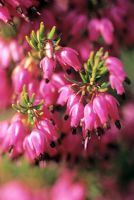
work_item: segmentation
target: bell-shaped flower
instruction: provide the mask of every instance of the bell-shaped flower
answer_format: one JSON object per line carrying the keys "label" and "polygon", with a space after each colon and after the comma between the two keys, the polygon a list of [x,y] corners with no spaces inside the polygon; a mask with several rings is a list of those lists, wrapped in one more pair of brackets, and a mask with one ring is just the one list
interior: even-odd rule
{"label": "bell-shaped flower", "polygon": [[65,47],[61,48],[56,54],[56,57],[59,62],[64,69],[66,70],[71,67],[76,71],[79,71],[81,68],[81,64],[78,58],[78,52],[71,48],[67,47]]}

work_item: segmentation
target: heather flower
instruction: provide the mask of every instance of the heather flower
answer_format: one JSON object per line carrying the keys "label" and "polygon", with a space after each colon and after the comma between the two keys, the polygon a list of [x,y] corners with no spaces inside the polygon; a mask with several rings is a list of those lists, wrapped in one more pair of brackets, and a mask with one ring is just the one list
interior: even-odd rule
{"label": "heather flower", "polygon": [[70,85],[68,85],[61,87],[61,89],[59,91],[60,94],[58,98],[57,103],[58,104],[63,105],[61,106],[65,105],[65,104],[67,101],[69,97],[73,92],[70,88]]}
{"label": "heather flower", "polygon": [[81,65],[78,59],[78,55],[77,51],[74,50],[74,49],[67,47],[63,47],[65,48],[61,48],[57,53],[56,56],[59,62],[63,68],[64,69],[66,70],[70,68],[71,67],[73,67],[75,71],[79,71],[81,69]]}
{"label": "heather flower", "polygon": [[22,200],[32,200],[30,199],[34,197],[31,196],[33,196],[29,190],[20,183],[15,181],[11,181],[13,182],[9,182],[4,185],[0,187],[0,191],[1,197],[0,195],[0,200],[19,200],[17,199]]}
{"label": "heather flower", "polygon": [[109,79],[111,86],[114,89],[116,89],[117,93],[121,95],[122,93],[123,95],[124,91],[123,83],[126,77],[126,72],[124,71],[123,64],[118,58],[112,57],[108,57],[106,60],[106,66],[110,74]]}
{"label": "heather flower", "polygon": [[86,191],[85,190],[85,186],[80,182],[75,183],[73,180],[74,175],[73,174],[73,173],[68,172],[64,172],[63,174],[57,181],[53,187],[51,191],[50,198],[52,200],[62,200],[60,199],[69,200],[83,200],[85,199],[85,195]]}
{"label": "heather flower", "polygon": [[44,76],[45,79],[48,84],[50,78],[51,78],[57,63],[58,60],[58,62],[63,68],[68,73],[70,73],[70,68],[72,67],[75,71],[79,71],[81,68],[81,64],[78,58],[78,53],[74,49],[67,47],[62,47],[59,45],[60,39],[54,40],[54,36],[56,29],[55,25],[46,36],[45,35],[45,30],[43,22],[42,22],[38,31],[38,34],[33,31],[32,32],[30,36],[31,37],[26,36],[27,41],[29,44],[34,50],[34,52],[40,52],[37,54],[37,58],[42,61],[40,61],[40,67],[42,67],[43,68]]}
{"label": "heather flower", "polygon": [[89,35],[89,39],[92,41],[96,41],[99,37],[101,35],[106,43],[107,44],[109,45],[113,43],[113,39],[114,39],[113,33],[114,29],[112,24],[110,20],[106,18],[101,18],[103,19],[98,20],[100,19],[93,19],[89,22],[88,27]]}
{"label": "heather flower", "polygon": [[82,103],[80,102],[79,102],[75,104],[71,107],[70,111],[69,115],[70,113],[71,119],[71,127],[75,127],[74,128],[78,127],[79,124],[81,119],[83,118],[84,107]]}
{"label": "heather flower", "polygon": [[0,107],[1,109],[6,108],[9,104],[10,106],[11,101],[12,91],[12,87],[9,81],[5,70],[0,68],[0,82],[1,80],[0,89]]}
{"label": "heather flower", "polygon": [[13,61],[15,63],[19,61],[23,58],[23,51],[22,47],[18,44],[17,40],[13,39],[9,41],[4,39],[4,38],[1,37],[0,40],[0,52],[1,50],[0,58],[1,62],[0,66],[3,68],[7,68],[10,67],[11,62]]}
{"label": "heather flower", "polygon": [[1,20],[6,23],[10,21],[11,19],[9,11],[6,7],[2,6],[2,8],[0,5],[0,20]]}
{"label": "heather flower", "polygon": [[18,156],[22,154],[24,150],[23,149],[23,141],[25,137],[27,134],[27,130],[25,126],[21,120],[22,119],[20,119],[12,121],[5,133],[5,137],[3,139],[1,146],[1,150],[4,152],[11,151],[11,155],[10,155],[12,158]]}
{"label": "heather flower", "polygon": [[56,64],[54,60],[53,59],[46,56],[47,57],[45,57],[41,60],[40,65],[42,67],[44,74],[44,79],[47,81],[45,82],[49,82],[49,81],[51,78],[53,74],[53,72],[55,68]]}
{"label": "heather flower", "polygon": [[118,103],[117,101],[112,95],[105,93],[101,93],[103,94],[97,94],[91,102],[85,106],[84,110],[83,129],[85,130],[84,132],[84,136],[85,138],[85,133],[89,134],[88,133],[87,131],[91,132],[90,133],[94,130],[96,130],[96,133],[99,135],[103,134],[104,131],[103,128],[110,123],[109,122],[110,119],[114,121],[117,128],[120,128],[119,116],[118,105],[117,107]]}
{"label": "heather flower", "polygon": [[25,139],[23,143],[23,146],[26,154],[30,161],[32,161],[36,160],[36,159],[40,161],[43,157],[44,153],[46,152],[53,155],[56,151],[54,148],[56,144],[57,138],[58,138],[56,129],[55,128],[49,120],[45,118],[40,121],[37,122],[37,128],[32,130],[32,131]]}
{"label": "heather flower", "polygon": [[45,132],[44,134],[41,130],[35,129],[33,129],[31,133],[26,137],[23,143],[23,146],[26,154],[31,161],[35,160],[37,158],[45,152],[46,147]]}

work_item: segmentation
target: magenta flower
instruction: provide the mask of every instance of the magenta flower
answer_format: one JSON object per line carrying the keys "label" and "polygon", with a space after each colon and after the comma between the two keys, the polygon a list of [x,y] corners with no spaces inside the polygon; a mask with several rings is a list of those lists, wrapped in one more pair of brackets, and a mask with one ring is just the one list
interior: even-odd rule
{"label": "magenta flower", "polygon": [[83,118],[84,108],[83,103],[79,102],[75,104],[74,104],[70,110],[71,122],[71,127],[77,128],[79,124],[81,119]]}
{"label": "magenta flower", "polygon": [[6,71],[0,68],[0,82],[1,80],[0,89],[0,109],[6,108],[9,104],[10,106],[12,94],[13,90],[12,92],[12,87],[9,81],[7,76]]}
{"label": "magenta flower", "polygon": [[97,94],[91,102],[85,106],[84,111],[83,125],[83,129],[84,139],[86,136],[86,130],[90,131],[90,133],[94,130],[95,130],[99,133],[96,134],[101,134],[103,133],[103,129],[106,124],[108,125],[110,119],[114,121],[116,126],[120,129],[121,128],[119,120],[118,102],[117,101],[112,95],[105,93],[99,93],[101,94]]}
{"label": "magenta flower", "polygon": [[94,111],[98,116],[102,124],[106,123],[108,119],[108,111],[106,101],[103,95],[99,94],[93,99],[93,109]]}
{"label": "magenta flower", "polygon": [[92,41],[97,41],[97,40],[99,37],[101,35],[106,43],[106,44],[110,44],[109,45],[113,43],[114,36],[113,33],[114,29],[112,24],[110,20],[106,18],[98,19],[95,18],[91,20],[90,21],[88,25],[89,39]]}
{"label": "magenta flower", "polygon": [[0,20],[4,21],[6,23],[10,20],[11,20],[10,14],[7,8],[3,6],[1,7],[0,5]]}
{"label": "magenta flower", "polygon": [[44,80],[45,78],[46,82],[50,82],[49,81],[51,78],[53,74],[54,69],[55,71],[56,64],[55,60],[52,59],[54,58],[50,58],[46,56],[46,57],[43,58],[40,63],[40,67],[42,67],[44,74],[43,73],[44,77]]}
{"label": "magenta flower", "polygon": [[62,175],[57,181],[53,187],[51,191],[50,197],[52,197],[49,199],[54,200],[62,200],[60,199],[69,200],[84,200],[85,198],[86,192],[84,184],[80,182],[75,183],[73,180],[74,175],[73,171],[72,173],[65,171]]}
{"label": "magenta flower", "polygon": [[26,137],[23,143],[24,151],[25,149],[26,154],[31,161],[32,161],[37,158],[44,153],[44,152],[46,148],[45,132],[44,134],[41,130],[35,129],[33,129],[31,133]]}
{"label": "magenta flower", "polygon": [[126,72],[125,72],[123,64],[120,60],[121,59],[119,59],[115,57],[108,57],[106,60],[106,65],[111,75],[112,74],[116,76],[122,81],[124,81],[126,77]]}
{"label": "magenta flower", "polygon": [[58,98],[57,103],[58,104],[63,105],[61,106],[65,105],[69,97],[73,92],[70,87],[70,85],[66,85],[66,86],[61,87],[60,91],[59,89],[60,94]]}
{"label": "magenta flower", "polygon": [[18,119],[19,120],[15,119],[17,120],[13,121],[12,122],[9,126],[5,134],[5,137],[3,139],[3,143],[2,141],[1,148],[3,152],[6,152],[12,150],[11,152],[11,156],[12,158],[22,154],[24,150],[23,149],[23,141],[25,137],[27,134],[27,130],[23,123]]}
{"label": "magenta flower", "polygon": [[84,127],[85,125],[84,129],[87,130],[91,131],[95,128],[95,124],[97,120],[97,116],[93,109],[93,107],[92,103],[88,103],[88,105],[87,103],[84,109],[84,121],[83,119],[84,123]]}
{"label": "magenta flower", "polygon": [[114,75],[110,75],[109,78],[109,79],[112,89],[115,89],[117,92],[117,94],[122,95],[125,91],[123,84],[118,78],[118,77]]}
{"label": "magenta flower", "polygon": [[0,190],[1,198],[0,196],[1,200],[10,200],[8,199],[13,200],[31,200],[32,197],[33,199],[33,194],[32,196],[30,191],[28,191],[28,190],[25,186],[18,182],[14,181],[10,182],[5,184],[6,185],[1,186]]}
{"label": "magenta flower", "polygon": [[100,28],[100,32],[103,38],[107,45],[108,44],[112,44],[114,39],[114,33],[113,35],[114,30],[113,26],[110,20],[106,18],[103,18],[100,23],[101,23]]}
{"label": "magenta flower", "polygon": [[73,49],[68,47],[64,47],[60,49],[56,54],[56,56],[58,60],[62,67],[66,70],[70,68],[71,67],[73,67],[75,71],[79,71],[81,68],[81,64],[78,59],[78,55],[77,51],[76,51]]}
{"label": "magenta flower", "polygon": [[114,89],[116,89],[117,93],[121,95],[122,93],[123,95],[124,91],[123,83],[126,77],[126,72],[124,71],[123,64],[118,58],[112,57],[108,57],[106,60],[106,67],[107,67],[110,74],[109,79],[111,86]]}

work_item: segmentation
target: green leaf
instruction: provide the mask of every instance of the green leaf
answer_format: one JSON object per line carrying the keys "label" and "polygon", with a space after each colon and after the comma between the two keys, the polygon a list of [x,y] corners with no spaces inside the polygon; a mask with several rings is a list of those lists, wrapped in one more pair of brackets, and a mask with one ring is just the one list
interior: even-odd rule
{"label": "green leaf", "polygon": [[54,33],[55,35],[56,27],[57,26],[53,26],[51,30],[47,35],[48,40],[49,39],[53,39]]}
{"label": "green leaf", "polygon": [[18,107],[14,104],[12,104],[12,108],[16,111],[18,112],[19,111]]}
{"label": "green leaf", "polygon": [[44,23],[42,22],[40,23],[39,34],[39,41],[42,41],[40,42],[44,41],[45,37],[45,30]]}
{"label": "green leaf", "polygon": [[35,100],[35,93],[33,93],[31,98],[30,101],[32,104]]}
{"label": "green leaf", "polygon": [[110,84],[108,83],[110,82],[104,82],[103,84],[102,82],[101,89],[103,89],[108,88]]}
{"label": "green leaf", "polygon": [[35,31],[32,30],[31,35],[30,35],[32,40],[34,40],[37,44],[38,42],[37,37]]}
{"label": "green leaf", "polygon": [[84,74],[81,72],[79,72],[81,78],[84,83],[87,83],[87,81]]}

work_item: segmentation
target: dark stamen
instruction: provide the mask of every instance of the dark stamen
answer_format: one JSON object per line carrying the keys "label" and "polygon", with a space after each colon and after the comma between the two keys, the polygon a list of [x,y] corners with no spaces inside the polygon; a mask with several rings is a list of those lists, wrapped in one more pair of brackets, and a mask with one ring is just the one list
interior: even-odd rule
{"label": "dark stamen", "polygon": [[49,83],[49,79],[45,79],[45,82],[48,83]]}
{"label": "dark stamen", "polygon": [[77,130],[74,126],[72,129],[72,133],[74,136],[77,132]]}
{"label": "dark stamen", "polygon": [[56,147],[56,145],[54,141],[53,140],[50,144],[51,147],[54,148]]}
{"label": "dark stamen", "polygon": [[68,120],[69,116],[67,115],[65,115],[64,118],[64,120]]}
{"label": "dark stamen", "polygon": [[121,129],[121,125],[119,120],[117,120],[116,119],[115,124],[118,129]]}
{"label": "dark stamen", "polygon": [[96,131],[97,136],[100,136],[104,134],[104,129],[100,127],[98,127]]}
{"label": "dark stamen", "polygon": [[127,77],[126,76],[125,81],[129,86],[131,84],[131,80]]}
{"label": "dark stamen", "polygon": [[66,71],[69,76],[72,72],[72,70],[71,69],[67,69]]}

